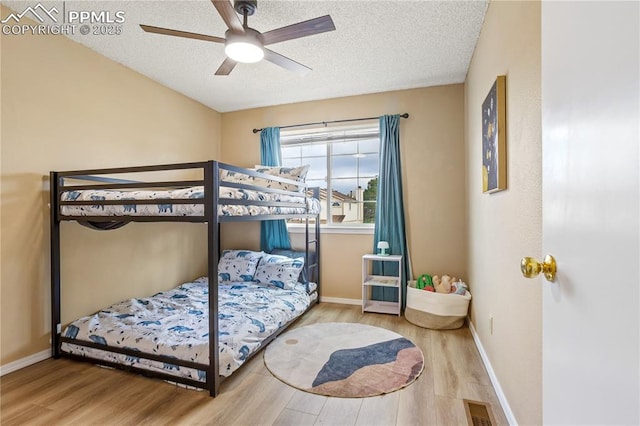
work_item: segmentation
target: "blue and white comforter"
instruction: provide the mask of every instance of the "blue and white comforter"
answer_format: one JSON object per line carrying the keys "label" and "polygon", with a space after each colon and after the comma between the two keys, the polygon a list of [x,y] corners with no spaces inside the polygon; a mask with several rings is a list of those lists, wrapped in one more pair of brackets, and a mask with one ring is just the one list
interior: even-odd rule
{"label": "blue and white comforter", "polygon": [[[220,187],[219,196],[223,198],[256,201],[273,201],[299,204],[299,206],[291,207],[247,205],[219,204],[218,209],[218,216],[235,216],[287,214],[303,214],[307,213],[316,214],[320,211],[320,201],[302,194],[298,196],[224,187]],[[204,211],[204,204],[152,204],[94,205],[61,205],[61,214],[68,216],[202,216]],[[90,190],[66,191],[61,194],[61,201],[79,201],[124,200],[183,199],[202,199],[204,195],[204,187],[198,186],[188,188],[172,190],[146,190],[126,191],[104,190]]]}
{"label": "blue and white comforter", "polygon": [[[168,291],[159,293],[149,298],[131,299],[114,305],[93,315],[81,318],[68,326],[63,333],[64,337],[131,349],[148,353],[159,354],[208,365],[208,285],[205,277]],[[219,285],[219,361],[220,375],[228,376],[234,371],[253,353],[260,349],[261,342],[288,322],[302,314],[310,304],[310,298],[302,284],[291,290],[284,290],[273,286],[248,282]],[[87,356],[201,381],[205,380],[204,372],[189,368],[76,345],[64,342],[61,351],[82,356]]]}

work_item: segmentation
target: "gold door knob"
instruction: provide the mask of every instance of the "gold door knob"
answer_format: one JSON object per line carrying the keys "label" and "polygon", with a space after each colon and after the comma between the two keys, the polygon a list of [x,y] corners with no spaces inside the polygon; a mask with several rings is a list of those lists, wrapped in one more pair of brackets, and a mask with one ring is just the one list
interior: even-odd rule
{"label": "gold door knob", "polygon": [[533,278],[542,272],[548,281],[554,282],[557,268],[555,259],[550,255],[546,255],[543,263],[538,262],[537,260],[531,257],[523,257],[521,260],[521,271],[524,277],[529,278]]}

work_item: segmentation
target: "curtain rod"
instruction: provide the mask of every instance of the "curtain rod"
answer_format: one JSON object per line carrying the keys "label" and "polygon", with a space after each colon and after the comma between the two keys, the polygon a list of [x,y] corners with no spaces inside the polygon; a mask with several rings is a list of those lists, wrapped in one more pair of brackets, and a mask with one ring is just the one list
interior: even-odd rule
{"label": "curtain rod", "polygon": [[[349,122],[369,120],[379,119],[381,117],[373,117],[361,118],[351,119],[337,120],[317,122],[309,123],[299,124],[284,126],[280,126],[280,128],[290,128],[308,126],[313,125],[317,125],[321,124],[326,127],[327,124],[332,123],[338,123]],[[410,114],[404,113],[399,116],[402,118],[408,118]],[[264,129],[253,129],[254,134],[259,132]]]}

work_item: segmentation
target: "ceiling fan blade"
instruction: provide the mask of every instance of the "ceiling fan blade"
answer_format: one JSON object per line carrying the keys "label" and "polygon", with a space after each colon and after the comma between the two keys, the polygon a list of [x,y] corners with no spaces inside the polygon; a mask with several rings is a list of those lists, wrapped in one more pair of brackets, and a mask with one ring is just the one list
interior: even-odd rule
{"label": "ceiling fan blade", "polygon": [[263,58],[275,64],[288,70],[296,73],[302,75],[304,75],[311,71],[311,68],[310,68],[291,59],[277,53],[271,50],[264,48],[265,57]]}
{"label": "ceiling fan blade", "polygon": [[237,63],[237,62],[232,59],[227,57],[215,73],[215,75],[229,75],[232,70],[233,70]]}
{"label": "ceiling fan blade", "polygon": [[140,24],[140,27],[146,32],[159,34],[179,37],[202,40],[207,41],[220,43],[224,43],[226,39],[222,38],[208,35],[194,33],[183,31],[164,28],[146,25]]}
{"label": "ceiling fan blade", "polygon": [[335,26],[329,14],[321,17],[316,18],[295,24],[269,31],[262,34],[264,45],[268,45],[284,41],[308,36],[335,30]]}
{"label": "ceiling fan blade", "polygon": [[233,6],[230,1],[226,0],[211,0],[214,6],[222,18],[229,29],[236,32],[240,33],[244,33],[244,29],[242,23],[239,18],[235,11]]}

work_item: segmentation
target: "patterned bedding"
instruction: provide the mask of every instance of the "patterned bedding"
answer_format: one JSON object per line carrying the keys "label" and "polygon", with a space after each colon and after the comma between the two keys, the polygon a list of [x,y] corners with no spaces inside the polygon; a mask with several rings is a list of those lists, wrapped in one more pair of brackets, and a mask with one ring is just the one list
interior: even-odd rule
{"label": "patterned bedding", "polygon": [[[275,201],[299,204],[299,207],[280,207],[268,206],[219,204],[218,209],[218,216],[246,216],[284,214],[303,214],[307,213],[316,214],[320,212],[320,204],[319,200],[309,197],[270,193],[234,188],[220,187],[219,197],[255,201]],[[68,216],[203,216],[204,204],[127,204],[123,205],[61,205],[61,214]],[[61,196],[61,201],[127,200],[178,199],[202,199],[204,195],[204,187],[198,186],[183,189],[159,191],[148,190],[130,191],[94,190],[64,191]]]}
{"label": "patterned bedding", "polygon": [[[162,292],[148,298],[131,299],[114,305],[93,315],[82,318],[70,324],[61,335],[65,337],[168,356],[199,363],[208,364],[208,285],[206,277],[183,284],[173,290]],[[249,282],[219,284],[219,361],[220,375],[227,377],[234,371],[253,353],[260,349],[262,341],[293,319],[301,315],[311,303],[304,284],[300,284],[291,290],[284,290],[273,286]],[[63,342],[61,348],[63,352],[96,358],[201,381],[205,380],[205,373],[198,370],[121,354],[113,353]]]}

